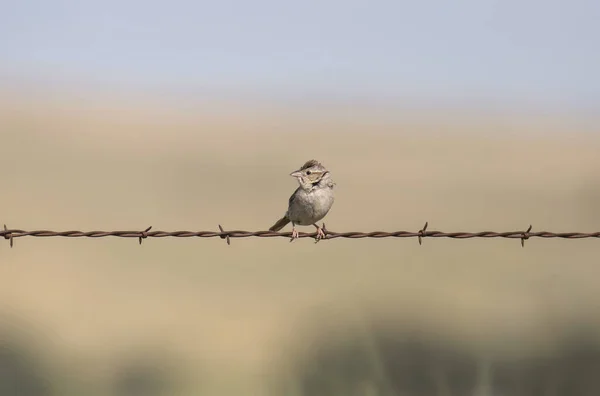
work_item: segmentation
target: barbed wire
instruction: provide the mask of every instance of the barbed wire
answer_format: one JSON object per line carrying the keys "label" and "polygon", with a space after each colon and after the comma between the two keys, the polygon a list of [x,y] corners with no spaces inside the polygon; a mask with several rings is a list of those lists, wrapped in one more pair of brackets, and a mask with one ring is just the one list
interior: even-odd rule
{"label": "barbed wire", "polygon": [[[163,238],[168,237],[187,238],[191,237],[210,238],[218,237],[226,240],[228,245],[231,243],[231,238],[239,238],[258,237],[265,238],[280,237],[291,238],[293,232],[255,231],[249,231],[237,230],[225,231],[222,226],[218,225],[219,231],[151,231],[152,225],[141,231],[62,231],[41,230],[29,231],[18,229],[10,229],[4,224],[4,229],[0,231],[0,236],[9,241],[12,248],[15,238],[26,237],[39,237],[96,238],[108,237],[137,238],[140,245],[145,238]],[[457,232],[427,231],[428,222],[418,231],[397,231],[387,232],[383,231],[361,232],[336,232],[326,229],[324,223],[322,229],[326,240],[340,238],[360,239],[365,238],[417,238],[420,245],[424,238],[443,238],[460,239],[483,238],[496,238],[519,239],[523,247],[525,240],[532,238],[550,238],[573,239],[600,238],[600,232],[585,233],[581,232],[552,232],[546,231],[532,232],[531,224],[526,231],[517,231],[497,232],[493,231],[471,232]],[[299,232],[298,238],[314,238],[316,242],[320,240],[316,231],[311,233]]]}

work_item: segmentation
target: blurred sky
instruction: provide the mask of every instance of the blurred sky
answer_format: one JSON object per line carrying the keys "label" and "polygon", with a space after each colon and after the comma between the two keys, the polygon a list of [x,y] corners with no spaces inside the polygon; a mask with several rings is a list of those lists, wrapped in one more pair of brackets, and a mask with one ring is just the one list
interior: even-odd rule
{"label": "blurred sky", "polygon": [[42,86],[89,86],[163,90],[188,94],[243,95],[266,98],[395,100],[400,99],[473,104],[482,102],[565,107],[592,110],[600,109],[600,3],[592,0],[511,0],[399,1],[307,0],[299,2],[269,0],[237,1],[64,1],[25,0],[4,2],[0,15],[0,83],[16,85],[33,83]]}

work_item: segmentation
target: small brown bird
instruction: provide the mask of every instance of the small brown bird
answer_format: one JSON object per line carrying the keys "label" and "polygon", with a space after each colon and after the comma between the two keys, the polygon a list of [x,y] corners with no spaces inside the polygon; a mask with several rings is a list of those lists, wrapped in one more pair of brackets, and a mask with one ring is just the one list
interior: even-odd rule
{"label": "small brown bird", "polygon": [[299,169],[289,174],[298,180],[299,186],[289,199],[288,208],[284,216],[273,225],[269,230],[272,231],[279,231],[290,222],[292,222],[292,241],[298,238],[298,232],[294,226],[298,225],[306,226],[313,225],[317,228],[317,241],[325,237],[323,230],[316,223],[325,217],[333,205],[334,199],[333,189],[336,183],[331,178],[330,172],[320,163],[315,160],[309,160]]}

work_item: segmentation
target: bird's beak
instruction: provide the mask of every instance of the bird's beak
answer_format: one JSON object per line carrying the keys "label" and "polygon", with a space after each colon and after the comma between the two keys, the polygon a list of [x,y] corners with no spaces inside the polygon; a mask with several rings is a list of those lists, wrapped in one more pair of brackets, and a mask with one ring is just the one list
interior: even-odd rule
{"label": "bird's beak", "polygon": [[298,171],[295,171],[291,173],[290,172],[290,176],[298,178],[299,177],[301,177],[302,173],[300,170],[296,170]]}

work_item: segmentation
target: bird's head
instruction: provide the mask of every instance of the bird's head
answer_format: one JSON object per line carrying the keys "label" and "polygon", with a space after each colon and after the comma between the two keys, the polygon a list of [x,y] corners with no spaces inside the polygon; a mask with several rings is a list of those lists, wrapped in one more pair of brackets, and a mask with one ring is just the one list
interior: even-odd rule
{"label": "bird's head", "polygon": [[316,160],[309,160],[299,169],[291,173],[290,176],[295,177],[298,181],[301,187],[307,189],[311,189],[318,186],[323,186],[327,184],[331,187],[334,185],[330,178],[330,173],[321,163]]}

